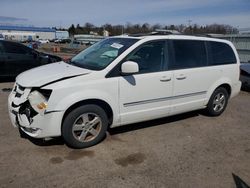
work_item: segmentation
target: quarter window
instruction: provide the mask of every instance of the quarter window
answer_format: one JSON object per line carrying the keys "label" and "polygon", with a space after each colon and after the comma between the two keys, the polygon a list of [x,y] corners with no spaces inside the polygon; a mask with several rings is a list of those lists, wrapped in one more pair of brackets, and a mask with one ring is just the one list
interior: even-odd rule
{"label": "quarter window", "polygon": [[133,61],[139,64],[139,73],[146,73],[163,71],[165,68],[165,41],[153,41],[155,42],[150,42],[143,44],[128,56],[125,60],[126,61]]}
{"label": "quarter window", "polygon": [[174,54],[173,53],[174,59],[176,61],[171,61],[168,68],[170,69],[174,69],[191,68],[207,66],[207,59],[205,43],[204,41],[180,40],[172,40],[173,44]]}
{"label": "quarter window", "polygon": [[236,58],[234,53],[232,49],[228,44],[219,42],[209,42],[211,51],[211,56],[210,65],[214,65],[231,64],[236,63]]}

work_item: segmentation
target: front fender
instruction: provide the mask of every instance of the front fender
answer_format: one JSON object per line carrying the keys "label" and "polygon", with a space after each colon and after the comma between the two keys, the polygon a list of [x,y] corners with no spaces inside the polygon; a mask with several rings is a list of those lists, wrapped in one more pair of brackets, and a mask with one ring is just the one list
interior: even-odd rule
{"label": "front fender", "polygon": [[57,97],[57,93],[53,94],[48,102],[48,109],[45,111],[63,111],[65,112],[68,108],[77,103],[85,100],[94,99],[101,100],[109,104],[113,112],[113,123],[115,123],[119,121],[119,117],[117,112],[119,112],[119,103],[117,94],[116,97],[112,96],[109,94],[105,92],[98,90],[90,89],[92,90],[87,90],[76,92],[75,91],[67,95],[65,95],[62,97]]}

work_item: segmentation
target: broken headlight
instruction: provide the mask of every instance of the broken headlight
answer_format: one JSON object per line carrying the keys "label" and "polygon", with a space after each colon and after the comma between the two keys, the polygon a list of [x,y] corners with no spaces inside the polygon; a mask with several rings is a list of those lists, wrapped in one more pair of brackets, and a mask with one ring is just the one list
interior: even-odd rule
{"label": "broken headlight", "polygon": [[44,114],[44,113],[47,108],[48,104],[48,99],[51,93],[51,91],[49,90],[35,90],[31,92],[28,97],[29,102],[31,106],[36,112],[40,114]]}

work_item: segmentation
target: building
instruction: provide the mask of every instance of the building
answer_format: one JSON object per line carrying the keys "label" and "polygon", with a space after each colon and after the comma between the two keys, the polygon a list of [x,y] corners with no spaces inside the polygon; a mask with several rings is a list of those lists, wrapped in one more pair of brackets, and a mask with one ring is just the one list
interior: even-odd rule
{"label": "building", "polygon": [[69,38],[69,32],[67,31],[63,31],[57,30],[56,33],[56,39],[65,39]]}
{"label": "building", "polygon": [[89,44],[93,44],[107,37],[97,35],[89,34],[77,34],[79,35],[74,35],[74,39],[82,43]]}
{"label": "building", "polygon": [[36,40],[36,34],[31,32],[21,32],[23,33],[15,32],[2,32],[2,36],[3,35],[5,39],[9,40],[20,41],[28,41],[26,40],[31,41],[32,39],[32,41]]}
{"label": "building", "polygon": [[4,39],[20,41],[33,40],[46,39],[51,40],[56,38],[56,30],[51,28],[30,27],[18,26],[4,26],[0,25],[0,33],[6,38]]}

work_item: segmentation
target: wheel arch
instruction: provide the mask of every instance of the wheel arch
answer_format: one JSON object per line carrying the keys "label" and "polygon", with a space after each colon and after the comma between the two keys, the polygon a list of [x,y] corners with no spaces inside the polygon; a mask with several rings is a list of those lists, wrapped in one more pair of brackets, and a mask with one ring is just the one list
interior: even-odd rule
{"label": "wheel arch", "polygon": [[228,79],[223,79],[219,80],[210,87],[207,93],[207,97],[206,104],[204,105],[208,105],[207,104],[215,90],[220,87],[222,87],[226,89],[228,93],[229,97],[230,98],[232,91],[232,85],[230,80]]}
{"label": "wheel arch", "polygon": [[63,124],[65,118],[70,112],[78,107],[85,105],[93,104],[96,105],[100,106],[106,113],[109,121],[109,125],[111,125],[113,122],[113,117],[114,115],[113,110],[109,104],[105,101],[100,99],[87,99],[85,100],[79,101],[73,104],[69,107],[67,109],[63,115],[62,121],[61,124]]}
{"label": "wheel arch", "polygon": [[232,90],[231,86],[229,85],[231,84],[225,83],[220,85],[216,88],[214,89],[216,90],[218,88],[222,87],[226,89],[228,93],[229,97],[230,98]]}
{"label": "wheel arch", "polygon": [[[206,106],[207,106],[205,110],[206,115],[211,116],[218,116],[222,114],[226,108],[227,104],[231,94],[231,86],[229,84],[225,83],[218,85],[212,92],[212,95],[210,97],[208,102]],[[219,99],[218,103],[214,103],[215,101],[215,97],[219,95],[218,94],[220,94],[222,87],[224,92],[227,92],[228,96],[226,97],[225,98],[223,104]],[[219,91],[216,90],[220,88],[221,88],[220,91]],[[217,93],[215,92],[217,91]],[[219,106],[219,110],[218,108]]]}

